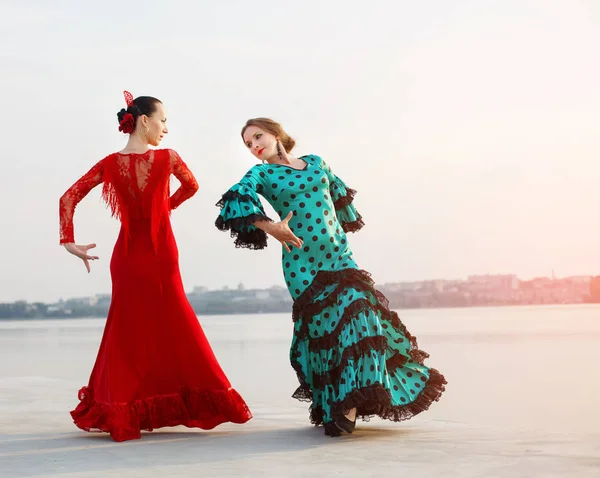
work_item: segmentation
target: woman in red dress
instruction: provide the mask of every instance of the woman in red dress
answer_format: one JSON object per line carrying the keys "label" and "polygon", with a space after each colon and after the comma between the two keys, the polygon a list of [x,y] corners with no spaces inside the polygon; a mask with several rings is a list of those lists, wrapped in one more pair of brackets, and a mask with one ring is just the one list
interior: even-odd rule
{"label": "woman in red dress", "polygon": [[[168,131],[164,107],[160,101],[151,97],[134,98],[126,91],[127,108],[118,112],[119,130],[131,136],[125,148],[104,158],[64,193],[60,200],[60,242],[69,252],[82,259],[89,273],[89,262],[99,258],[88,251],[96,245],[76,245],[73,232],[73,217],[76,205],[96,186],[103,182],[102,194],[112,212],[121,222],[121,229],[111,258],[112,299],[99,351],[88,385],[79,391],[79,405],[71,413],[76,425],[83,430],[108,432],[116,442],[141,437],[140,431],[179,425],[209,429],[225,422],[244,423],[252,417],[246,403],[232,387],[216,359],[184,291],[178,264],[178,252],[170,222],[170,212],[194,194],[199,187],[192,173],[176,152],[168,149],[149,149],[150,145],[157,146]],[[171,173],[180,181],[181,187],[170,196],[169,181]]]}

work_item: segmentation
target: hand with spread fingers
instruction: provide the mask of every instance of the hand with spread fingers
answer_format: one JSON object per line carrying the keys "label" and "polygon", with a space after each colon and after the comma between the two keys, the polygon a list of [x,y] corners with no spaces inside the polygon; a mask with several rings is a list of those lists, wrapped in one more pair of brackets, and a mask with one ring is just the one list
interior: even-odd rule
{"label": "hand with spread fingers", "polygon": [[85,266],[89,274],[91,270],[89,262],[93,260],[97,260],[100,258],[97,256],[93,256],[88,254],[89,250],[96,247],[96,244],[81,245],[77,245],[73,243],[67,243],[63,245],[67,251],[83,260]]}
{"label": "hand with spread fingers", "polygon": [[287,216],[281,221],[276,223],[272,223],[265,221],[261,221],[253,224],[268,233],[280,242],[289,253],[291,250],[288,243],[298,248],[302,248],[303,241],[294,234],[289,227],[288,223],[293,216],[293,212],[289,212]]}

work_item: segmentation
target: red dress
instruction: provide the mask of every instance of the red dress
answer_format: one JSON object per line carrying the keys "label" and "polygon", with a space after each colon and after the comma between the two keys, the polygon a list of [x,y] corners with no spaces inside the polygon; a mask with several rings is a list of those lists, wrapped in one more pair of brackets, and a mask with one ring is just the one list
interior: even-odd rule
{"label": "red dress", "polygon": [[[195,193],[198,188],[195,178],[176,152],[167,149],[149,151],[142,155],[114,153],[99,162],[60,198],[60,244],[73,242],[73,216],[76,205],[98,184],[103,183],[103,197],[122,224],[110,264],[112,283],[112,299],[99,351],[88,385],[79,391],[79,405],[71,413],[76,425],[86,431],[98,430],[108,432],[116,442],[140,437],[140,431],[169,426],[181,425],[210,429],[224,422],[244,423],[252,417],[246,403],[233,388],[218,363],[184,291],[178,264],[178,252],[170,222],[170,212]],[[170,197],[169,180],[172,173],[181,183],[181,187]]]}

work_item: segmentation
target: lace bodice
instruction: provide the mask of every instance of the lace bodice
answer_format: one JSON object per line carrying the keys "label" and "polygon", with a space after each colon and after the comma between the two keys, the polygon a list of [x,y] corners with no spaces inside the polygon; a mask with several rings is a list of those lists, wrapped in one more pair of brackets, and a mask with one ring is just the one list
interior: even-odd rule
{"label": "lace bodice", "polygon": [[[110,208],[113,215],[120,219],[126,231],[131,220],[147,218],[152,221],[153,243],[157,231],[165,216],[187,199],[194,195],[198,188],[198,184],[191,171],[175,151],[167,149],[151,150],[143,154],[129,154],[113,153],[97,163],[62,195],[59,204],[60,226],[60,244],[74,242],[73,216],[77,205],[96,185],[103,184],[102,196]],[[180,181],[181,185],[170,197],[169,180],[171,173]]]}

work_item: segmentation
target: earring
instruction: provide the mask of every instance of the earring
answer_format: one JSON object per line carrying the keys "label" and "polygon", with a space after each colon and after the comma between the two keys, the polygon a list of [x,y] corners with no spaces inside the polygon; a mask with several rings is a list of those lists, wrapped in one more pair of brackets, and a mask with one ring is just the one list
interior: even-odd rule
{"label": "earring", "polygon": [[278,157],[279,155],[280,160],[284,161],[283,160],[283,155],[281,149],[280,142],[278,141],[276,146]]}

